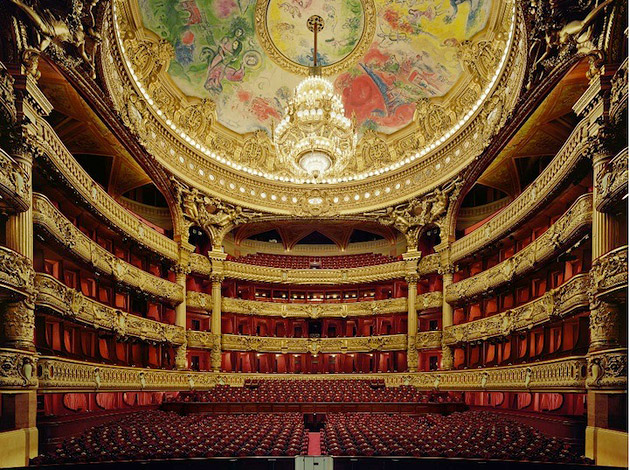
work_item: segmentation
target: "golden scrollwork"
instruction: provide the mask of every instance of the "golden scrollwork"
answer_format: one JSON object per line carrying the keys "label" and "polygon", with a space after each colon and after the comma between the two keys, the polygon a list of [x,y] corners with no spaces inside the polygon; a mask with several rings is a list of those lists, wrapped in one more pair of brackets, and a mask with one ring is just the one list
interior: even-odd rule
{"label": "golden scrollwork", "polygon": [[32,297],[34,293],[34,288],[33,286],[35,274],[33,268],[32,261],[25,257],[5,247],[0,247],[0,287],[7,289],[17,294],[27,297]]}
{"label": "golden scrollwork", "polygon": [[627,147],[617,155],[604,166],[603,171],[597,172],[595,184],[597,190],[595,204],[598,211],[607,211],[614,210],[615,206],[628,194],[628,149]]}
{"label": "golden scrollwork", "polygon": [[46,197],[40,194],[33,194],[33,219],[35,224],[43,228],[57,241],[77,256],[100,272],[113,276],[116,281],[130,286],[174,304],[183,301],[183,292],[181,286],[162,278],[157,277],[130,264],[115,256],[86,236],[56,209]]}
{"label": "golden scrollwork", "polygon": [[589,193],[579,197],[571,207],[541,236],[522,250],[504,261],[476,275],[450,285],[446,287],[445,298],[450,303],[457,302],[467,298],[472,298],[508,282],[533,270],[537,264],[549,259],[557,253],[565,249],[590,227],[592,211],[592,194]]}
{"label": "golden scrollwork", "polygon": [[31,388],[37,387],[38,384],[36,371],[37,355],[23,350],[9,349],[0,349],[0,388],[5,390]]}
{"label": "golden scrollwork", "polygon": [[110,332],[118,338],[132,337],[151,342],[180,345],[186,341],[183,327],[163,323],[131,314],[100,303],[85,296],[81,292],[67,287],[62,283],[49,275],[38,273],[35,279],[35,286],[37,290],[36,307],[51,309],[65,318],[87,325],[97,329]]}
{"label": "golden scrollwork", "polygon": [[595,353],[588,356],[588,377],[586,381],[586,386],[590,389],[606,389],[625,390],[627,386],[628,366],[627,349],[623,348],[621,349],[612,349]]}
{"label": "golden scrollwork", "polygon": [[588,291],[590,283],[589,274],[583,274],[574,277],[565,284],[547,292],[541,297],[525,304],[498,314],[470,322],[444,328],[443,339],[445,344],[450,345],[488,339],[493,337],[508,336],[514,332],[526,330],[573,313],[578,309],[587,309],[589,305],[589,298]]}
{"label": "golden scrollwork", "polygon": [[0,207],[7,212],[22,211],[26,209],[29,205],[29,199],[31,188],[31,183],[29,174],[13,159],[7,154],[4,150],[0,149]]}
{"label": "golden scrollwork", "polygon": [[441,349],[442,345],[442,331],[427,331],[423,332],[417,332],[415,346],[417,350],[432,349]]}
{"label": "golden scrollwork", "polygon": [[594,261],[591,271],[594,293],[598,297],[604,297],[610,295],[627,288],[628,284],[628,249],[627,245],[611,251],[605,254]]}

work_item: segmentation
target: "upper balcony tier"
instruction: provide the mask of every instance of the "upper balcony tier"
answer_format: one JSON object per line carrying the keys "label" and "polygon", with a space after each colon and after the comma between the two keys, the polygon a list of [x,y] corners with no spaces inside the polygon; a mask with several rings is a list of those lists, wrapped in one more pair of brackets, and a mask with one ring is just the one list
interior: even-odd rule
{"label": "upper balcony tier", "polygon": [[245,264],[288,269],[333,269],[356,268],[367,266],[372,266],[400,261],[401,257],[386,256],[379,254],[371,253],[335,256],[298,256],[257,253],[235,258],[228,256],[228,260]]}

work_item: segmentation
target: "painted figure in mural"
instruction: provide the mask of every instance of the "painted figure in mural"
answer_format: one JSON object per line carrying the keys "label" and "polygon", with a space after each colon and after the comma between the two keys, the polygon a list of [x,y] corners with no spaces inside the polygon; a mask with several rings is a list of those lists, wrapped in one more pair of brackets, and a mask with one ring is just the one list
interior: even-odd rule
{"label": "painted figure in mural", "polygon": [[234,82],[242,81],[244,74],[244,64],[242,61],[238,69],[231,65],[239,60],[242,49],[242,43],[243,29],[237,28],[231,36],[223,37],[219,43],[217,51],[209,65],[207,78],[204,86],[207,90],[218,93],[222,91],[223,87],[221,83],[224,78]]}

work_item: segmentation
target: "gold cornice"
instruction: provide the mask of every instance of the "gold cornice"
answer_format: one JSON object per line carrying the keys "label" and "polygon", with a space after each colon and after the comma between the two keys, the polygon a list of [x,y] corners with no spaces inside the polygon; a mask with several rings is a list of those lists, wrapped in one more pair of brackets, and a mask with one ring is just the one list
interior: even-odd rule
{"label": "gold cornice", "polygon": [[451,247],[451,261],[455,262],[482,249],[506,236],[517,227],[530,218],[548,203],[549,198],[556,194],[569,179],[576,167],[579,160],[589,155],[593,148],[589,130],[591,123],[591,118],[585,118],[578,124],[554,158],[532,184],[527,187],[515,200],[510,203],[497,215],[469,234],[454,242]]}
{"label": "gold cornice", "polygon": [[590,277],[587,273],[574,277],[562,286],[547,292],[541,297],[525,304],[507,311],[474,321],[452,326],[446,327],[443,336],[445,344],[452,345],[502,336],[506,337],[516,332],[521,331],[562,318],[573,313],[578,309],[587,309],[589,305],[589,295]]}
{"label": "gold cornice", "polygon": [[[227,351],[248,351],[282,353],[308,353],[312,354],[331,353],[393,351],[407,350],[407,338],[405,334],[362,337],[310,338],[290,338],[268,337],[223,334],[221,338],[222,350]],[[189,335],[188,340],[188,348],[202,347],[206,343],[194,341]],[[196,337],[202,332],[194,332]]]}
{"label": "gold cornice", "polygon": [[64,246],[73,254],[102,273],[112,276],[117,281],[174,304],[181,302],[183,298],[182,287],[165,279],[160,278],[138,268],[115,256],[85,235],[66,218],[62,213],[58,211],[46,197],[40,194],[33,194],[33,222],[48,232],[56,241]]}
{"label": "gold cornice", "polygon": [[[305,209],[293,200],[297,193],[314,190],[309,186],[278,183],[251,176],[246,176],[241,172],[213,162],[199,154],[179,137],[159,124],[148,100],[141,96],[142,92],[130,80],[127,74],[119,75],[117,70],[126,70],[127,65],[118,52],[110,21],[106,19],[105,37],[103,43],[104,56],[112,59],[103,62],[106,80],[116,107],[129,127],[136,132],[149,151],[160,160],[169,171],[181,178],[231,203],[273,213],[295,214],[295,208]],[[522,66],[525,62],[515,57],[524,53],[523,29],[519,27],[500,77],[496,85],[491,105],[484,105],[472,123],[454,134],[450,140],[435,148],[413,165],[402,165],[399,170],[370,178],[361,182],[318,187],[323,200],[331,201],[330,214],[352,214],[368,209],[377,209],[396,202],[403,202],[409,195],[420,194],[436,184],[440,184],[451,178],[463,168],[483,149],[494,130],[502,124],[517,98],[524,71]],[[437,181],[436,175],[441,176],[443,180]],[[371,198],[364,198],[368,192]]]}
{"label": "gold cornice", "polygon": [[39,392],[46,393],[89,391],[167,391],[208,390],[219,384],[243,386],[246,379],[294,380],[375,379],[384,379],[387,386],[411,385],[423,390],[484,391],[534,391],[585,392],[586,370],[587,363],[585,357],[571,357],[506,367],[496,367],[485,369],[407,373],[355,374],[246,374],[159,370],[97,364],[61,358],[44,356],[39,358]]}
{"label": "gold cornice", "polygon": [[183,327],[167,324],[124,312],[91,299],[85,296],[80,292],[68,287],[53,277],[46,274],[38,273],[35,278],[35,284],[37,295],[35,303],[36,307],[45,307],[58,313],[63,317],[103,331],[107,331],[120,338],[132,337],[147,341],[167,344],[180,345],[185,342],[185,332]]}
{"label": "gold cornice", "polygon": [[178,261],[179,251],[177,243],[145,224],[117,202],[92,179],[89,175],[78,163],[49,124],[43,118],[39,118],[35,124],[36,137],[32,140],[41,153],[68,185],[73,188],[90,207],[122,233],[153,252],[172,261]]}
{"label": "gold cornice", "polygon": [[520,277],[533,270],[557,253],[562,252],[580,235],[590,227],[592,212],[592,193],[581,195],[568,210],[542,235],[522,250],[504,261],[476,275],[450,285],[446,289],[446,300],[450,303],[458,302],[468,298],[473,298]]}

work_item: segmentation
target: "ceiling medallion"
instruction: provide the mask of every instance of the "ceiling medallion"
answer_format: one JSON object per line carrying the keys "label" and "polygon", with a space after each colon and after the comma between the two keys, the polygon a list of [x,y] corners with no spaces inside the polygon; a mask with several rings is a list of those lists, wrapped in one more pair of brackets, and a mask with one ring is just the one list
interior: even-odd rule
{"label": "ceiling medallion", "polygon": [[295,75],[309,75],[314,53],[310,39],[300,31],[305,17],[323,15],[328,23],[327,31],[323,32],[318,58],[323,76],[331,76],[347,71],[365,54],[372,43],[375,35],[377,18],[374,0],[309,0],[299,3],[299,7],[280,0],[257,0],[255,14],[256,33],[260,44],[267,55],[279,66]]}
{"label": "ceiling medallion", "polygon": [[310,177],[315,182],[328,171],[338,172],[344,169],[354,154],[358,140],[355,121],[346,117],[343,102],[331,83],[321,76],[321,67],[318,62],[318,35],[324,30],[324,19],[318,15],[313,15],[307,19],[307,27],[313,34],[313,64],[310,77],[305,78],[296,88],[288,103],[285,116],[273,130],[273,142],[282,161],[292,163],[298,175]]}

